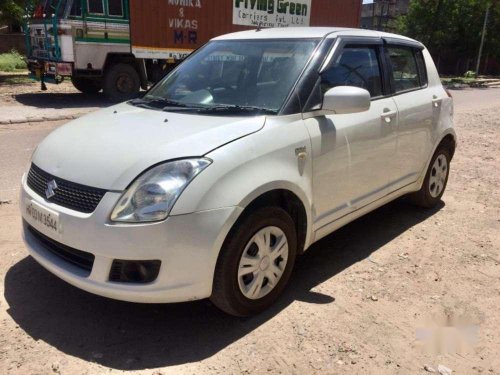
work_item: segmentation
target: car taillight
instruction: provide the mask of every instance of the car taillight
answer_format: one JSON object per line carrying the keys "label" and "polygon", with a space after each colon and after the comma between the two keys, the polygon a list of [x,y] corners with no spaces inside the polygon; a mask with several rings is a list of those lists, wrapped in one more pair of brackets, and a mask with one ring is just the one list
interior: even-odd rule
{"label": "car taillight", "polygon": [[453,98],[451,92],[447,89],[445,89],[446,92],[449,98]]}

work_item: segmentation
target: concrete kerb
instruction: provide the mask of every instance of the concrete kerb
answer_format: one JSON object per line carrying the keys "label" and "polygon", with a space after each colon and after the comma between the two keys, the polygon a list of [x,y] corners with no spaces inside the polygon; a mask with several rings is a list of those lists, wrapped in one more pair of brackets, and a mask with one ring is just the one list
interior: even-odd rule
{"label": "concrete kerb", "polygon": [[87,113],[78,113],[76,114],[53,115],[37,116],[30,116],[22,118],[10,119],[0,119],[0,125],[9,125],[9,124],[13,125],[29,123],[35,123],[47,121],[52,121],[69,120],[79,118]]}

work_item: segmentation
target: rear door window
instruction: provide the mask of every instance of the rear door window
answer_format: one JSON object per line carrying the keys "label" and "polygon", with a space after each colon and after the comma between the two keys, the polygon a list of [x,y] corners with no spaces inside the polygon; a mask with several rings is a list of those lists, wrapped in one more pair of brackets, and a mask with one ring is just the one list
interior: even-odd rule
{"label": "rear door window", "polygon": [[382,84],[382,78],[379,60],[376,46],[367,46],[347,45],[329,68],[322,73],[321,78],[321,89],[323,93],[329,89],[338,86],[353,86],[365,89],[369,92],[371,97],[377,97],[383,95]]}
{"label": "rear door window", "polygon": [[419,72],[420,84],[422,87],[427,86],[428,82],[427,75],[427,71],[424,58],[421,50],[415,50],[415,57],[416,59]]}
{"label": "rear door window", "polygon": [[[423,68],[418,66],[415,54],[416,50],[410,47],[388,46],[387,48],[389,60],[392,68],[392,79],[395,92],[398,93],[412,90],[420,88],[426,85],[426,76],[423,75]],[[421,64],[423,64],[423,57]]]}

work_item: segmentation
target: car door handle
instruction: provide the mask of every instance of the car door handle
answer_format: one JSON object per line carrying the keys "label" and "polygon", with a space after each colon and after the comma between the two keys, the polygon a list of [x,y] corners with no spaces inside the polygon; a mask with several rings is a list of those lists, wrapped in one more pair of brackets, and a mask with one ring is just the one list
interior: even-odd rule
{"label": "car door handle", "polygon": [[437,108],[438,107],[441,105],[442,101],[442,99],[437,97],[438,96],[434,95],[432,101],[433,106]]}
{"label": "car door handle", "polygon": [[383,113],[382,113],[381,117],[386,123],[390,123],[392,121],[392,117],[394,117],[397,113],[397,111],[395,110],[390,110],[389,108],[385,108]]}

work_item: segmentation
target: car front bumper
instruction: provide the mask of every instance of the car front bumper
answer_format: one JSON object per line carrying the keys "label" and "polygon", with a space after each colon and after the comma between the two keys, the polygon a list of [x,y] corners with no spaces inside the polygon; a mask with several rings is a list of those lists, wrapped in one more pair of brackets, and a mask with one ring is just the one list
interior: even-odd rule
{"label": "car front bumper", "polygon": [[[26,183],[26,176],[23,176],[20,198],[20,206],[23,219],[23,238],[30,254],[35,260],[52,273],[69,283],[79,288],[98,295],[120,300],[145,303],[179,302],[205,298],[211,295],[214,271],[219,251],[227,234],[243,209],[237,207],[228,207],[169,217],[162,222],[139,224],[118,224],[109,222],[109,215],[122,193],[116,192],[106,193],[94,212],[90,214],[81,213],[49,202],[35,193]],[[109,281],[110,269],[114,259],[129,260],[162,260],[158,276],[153,282],[145,284],[118,282]],[[94,260],[90,273],[85,273],[78,267],[56,255],[28,229],[28,225],[33,226],[37,231],[61,244],[94,255]],[[27,201],[34,201],[44,207],[57,213],[61,227],[58,239],[44,227],[32,222],[24,207]]]}

